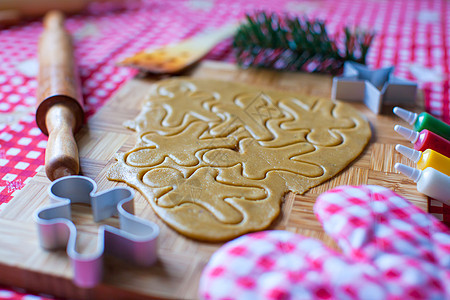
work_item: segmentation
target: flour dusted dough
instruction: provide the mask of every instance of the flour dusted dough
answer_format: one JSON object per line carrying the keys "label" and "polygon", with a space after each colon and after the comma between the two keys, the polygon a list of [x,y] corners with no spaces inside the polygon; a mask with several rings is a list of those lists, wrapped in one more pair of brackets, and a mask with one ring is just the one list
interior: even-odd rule
{"label": "flour dusted dough", "polygon": [[230,239],[245,233],[267,228],[279,214],[283,195],[290,191],[300,194],[334,176],[359,155],[367,144],[371,134],[369,125],[351,105],[326,99],[278,91],[271,91],[255,87],[227,82],[186,78],[174,78],[155,83],[141,112],[134,121],[129,121],[127,126],[138,132],[138,142],[132,150],[117,155],[117,161],[110,169],[106,177],[112,180],[122,181],[138,189],[144,195],[160,218],[177,231],[191,238],[209,241],[221,241]]}

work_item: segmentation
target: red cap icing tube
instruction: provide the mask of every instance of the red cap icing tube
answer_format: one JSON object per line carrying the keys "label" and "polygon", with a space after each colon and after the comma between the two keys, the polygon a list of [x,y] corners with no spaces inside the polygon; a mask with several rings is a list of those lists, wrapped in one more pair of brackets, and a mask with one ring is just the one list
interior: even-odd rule
{"label": "red cap icing tube", "polygon": [[424,129],[420,133],[409,129],[399,125],[394,126],[394,130],[403,136],[414,144],[414,149],[420,151],[424,151],[427,149],[431,149],[442,154],[443,155],[449,157],[450,155],[450,142],[444,138],[428,130]]}

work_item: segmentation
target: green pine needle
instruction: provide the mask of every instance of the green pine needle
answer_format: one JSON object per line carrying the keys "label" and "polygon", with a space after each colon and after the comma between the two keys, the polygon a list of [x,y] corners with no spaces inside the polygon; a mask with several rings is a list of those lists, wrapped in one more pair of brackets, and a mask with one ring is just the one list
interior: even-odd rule
{"label": "green pine needle", "polygon": [[316,72],[336,74],[341,72],[345,61],[353,61],[364,64],[371,43],[374,37],[374,33],[355,30],[351,31],[348,27],[344,28],[343,41],[333,39],[328,35],[324,21],[286,16],[282,17],[276,14],[267,15],[264,11],[251,15],[246,15],[246,22],[240,26],[234,38],[233,46],[235,50],[238,64],[243,67],[259,67],[288,70]]}

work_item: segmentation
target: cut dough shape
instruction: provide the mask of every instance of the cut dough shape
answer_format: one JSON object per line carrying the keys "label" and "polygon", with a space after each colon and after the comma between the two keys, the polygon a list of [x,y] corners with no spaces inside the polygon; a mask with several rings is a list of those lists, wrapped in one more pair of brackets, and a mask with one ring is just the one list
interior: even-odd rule
{"label": "cut dough shape", "polygon": [[369,124],[351,105],[326,99],[278,91],[272,91],[256,87],[227,82],[179,77],[157,82],[152,88],[140,114],[132,121],[127,122],[128,127],[138,132],[138,140],[135,147],[128,152],[116,154],[117,162],[111,166],[107,174],[110,180],[123,181],[139,190],[146,198],[158,216],[174,229],[188,237],[208,241],[222,241],[231,239],[248,232],[266,229],[279,214],[283,197],[289,191],[300,194],[336,175],[361,153],[369,140],[371,133]]}
{"label": "cut dough shape", "polygon": [[[307,163],[294,159],[304,154],[315,151],[315,147],[307,142],[293,144],[285,147],[275,148],[267,148],[262,146],[253,139],[247,138],[239,141],[239,151],[235,151],[228,149],[218,149],[207,151],[203,157],[203,159],[208,165],[216,167],[229,167],[241,163],[243,166],[243,175],[248,178],[255,179],[263,179],[270,170],[291,172],[308,177],[318,177],[324,174],[324,170],[321,166],[311,163]],[[283,157],[280,157],[280,152],[283,152]]]}
{"label": "cut dough shape", "polygon": [[[233,136],[226,137],[203,139],[198,138],[207,129],[209,124],[197,121],[189,124],[182,132],[175,135],[171,135],[163,136],[156,133],[145,133],[140,136],[141,143],[137,145],[142,147],[128,154],[125,161],[130,165],[142,167],[146,167],[158,165],[163,162],[165,157],[170,156],[179,166],[193,166],[199,163],[198,159],[192,154],[204,149],[227,148],[235,148],[236,140]],[[194,139],[196,143],[191,144],[188,152],[184,147],[180,147],[180,141],[190,140]]]}

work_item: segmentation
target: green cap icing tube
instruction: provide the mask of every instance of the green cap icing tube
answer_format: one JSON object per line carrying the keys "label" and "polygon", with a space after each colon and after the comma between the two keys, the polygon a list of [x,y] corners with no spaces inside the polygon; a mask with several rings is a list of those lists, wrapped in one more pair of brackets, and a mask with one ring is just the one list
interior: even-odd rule
{"label": "green cap icing tube", "polygon": [[393,110],[394,114],[395,114],[407,122],[412,125],[415,131],[422,131],[424,128],[450,141],[450,125],[447,124],[439,120],[427,113],[423,112],[419,114],[408,111],[399,107],[395,107]]}

